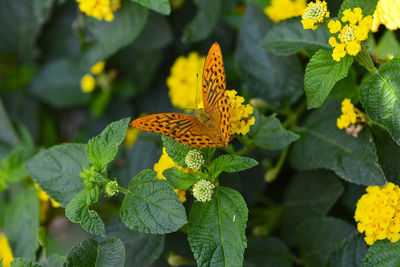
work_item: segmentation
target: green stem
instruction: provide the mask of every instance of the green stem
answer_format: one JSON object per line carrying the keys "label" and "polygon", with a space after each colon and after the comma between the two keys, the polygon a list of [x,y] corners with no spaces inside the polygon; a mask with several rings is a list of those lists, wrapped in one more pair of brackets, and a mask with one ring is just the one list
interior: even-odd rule
{"label": "green stem", "polygon": [[244,155],[256,149],[256,145],[253,140],[249,138],[249,137],[245,135],[246,136],[237,136],[237,138],[244,146],[242,149],[232,154],[240,155],[238,156]]}
{"label": "green stem", "polygon": [[306,104],[304,100],[303,102],[301,102],[299,106],[297,106],[295,110],[289,114],[285,121],[282,124],[283,127],[287,129],[290,129],[294,127],[297,123],[298,119],[302,113],[303,113],[306,108]]}
{"label": "green stem", "polygon": [[265,177],[266,181],[269,183],[275,180],[279,174],[288,154],[289,146],[287,146],[282,152],[277,163],[275,167],[274,167],[268,171]]}
{"label": "green stem", "polygon": [[359,64],[365,68],[370,72],[373,73],[377,71],[377,69],[374,64],[372,60],[364,43],[361,44],[362,47],[360,52],[356,55],[355,59]]}
{"label": "green stem", "polygon": [[129,190],[123,187],[119,186],[119,191],[124,194],[127,195],[129,192]]}

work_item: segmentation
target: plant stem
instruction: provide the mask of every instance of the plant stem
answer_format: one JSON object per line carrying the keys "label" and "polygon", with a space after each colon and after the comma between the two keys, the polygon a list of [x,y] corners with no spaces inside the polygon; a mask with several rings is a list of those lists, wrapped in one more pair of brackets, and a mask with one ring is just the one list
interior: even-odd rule
{"label": "plant stem", "polygon": [[355,59],[359,64],[365,68],[370,72],[373,73],[377,71],[377,69],[374,64],[372,60],[364,43],[360,44],[362,45],[361,51],[359,52],[355,58]]}
{"label": "plant stem", "polygon": [[269,183],[275,180],[279,174],[288,154],[289,146],[287,146],[282,152],[276,165],[276,166],[271,169],[266,173],[265,180]]}
{"label": "plant stem", "polygon": [[304,111],[306,109],[306,105],[305,101],[304,101],[299,104],[294,111],[290,113],[286,119],[282,124],[283,127],[286,128],[290,129],[294,127],[297,123],[297,121],[299,117]]}
{"label": "plant stem", "polygon": [[127,195],[129,192],[129,190],[123,187],[119,186],[119,191],[124,194]]}

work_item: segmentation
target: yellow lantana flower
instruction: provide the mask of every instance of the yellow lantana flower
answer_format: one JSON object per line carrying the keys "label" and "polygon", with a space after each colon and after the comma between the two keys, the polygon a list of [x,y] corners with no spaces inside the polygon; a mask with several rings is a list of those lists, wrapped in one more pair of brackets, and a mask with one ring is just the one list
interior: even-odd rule
{"label": "yellow lantana flower", "polygon": [[50,205],[54,208],[55,208],[61,207],[61,204],[57,202],[53,199],[44,191],[36,184],[35,185],[36,190],[40,203],[40,220],[42,223],[46,221],[48,212],[50,207]]}
{"label": "yellow lantana flower", "polygon": [[327,9],[327,3],[324,1],[317,0],[314,4],[314,2],[310,2],[303,12],[302,19],[303,28],[308,29],[317,30],[319,24],[323,23],[325,19],[329,18],[330,14]]}
{"label": "yellow lantana flower", "polygon": [[342,115],[337,119],[337,128],[342,129],[346,128],[351,125],[349,124],[354,124],[356,123],[359,111],[355,108],[350,99],[346,98],[342,101],[341,106]]}
{"label": "yellow lantana flower", "polygon": [[357,223],[357,228],[360,233],[365,232],[365,240],[368,245],[372,245],[375,241],[379,240],[388,239],[392,242],[397,242],[400,238],[400,190],[399,186],[389,182],[386,186],[368,186],[364,195],[358,200],[355,213],[354,218]]}
{"label": "yellow lantana flower", "polygon": [[169,97],[173,106],[177,107],[184,110],[192,110],[196,108],[196,90],[200,90],[197,93],[197,103],[199,104],[202,98],[201,93],[201,87],[203,66],[205,62],[205,57],[201,56],[196,52],[191,52],[187,57],[183,56],[178,57],[171,68],[171,73],[167,80],[167,85],[169,88]]}
{"label": "yellow lantana flower", "polygon": [[94,65],[91,68],[91,72],[96,75],[98,75],[102,73],[104,69],[105,65],[105,62],[104,61],[100,61],[98,62]]}
{"label": "yellow lantana flower", "polygon": [[395,30],[400,28],[400,1],[396,0],[380,0],[378,3],[377,7],[373,16],[373,20],[372,29],[373,32],[376,32],[381,24],[385,25],[386,28],[390,30]]}
{"label": "yellow lantana flower", "polygon": [[303,13],[303,11],[306,7],[306,0],[271,0],[270,5],[266,7],[265,6],[264,12],[272,21],[276,23],[280,21],[288,19],[294,17],[301,16]]}
{"label": "yellow lantana flower", "polygon": [[[167,153],[165,147],[163,147],[163,152],[158,162],[154,164],[153,168],[156,173],[157,173],[157,177],[160,179],[166,180],[165,175],[164,177],[163,173],[165,170],[170,168],[175,167],[182,171],[187,173],[193,171],[190,169],[181,167],[170,158]],[[186,190],[184,189],[174,189],[174,190],[178,196],[181,201],[184,202],[187,200],[186,197]]]}
{"label": "yellow lantana flower", "polygon": [[329,40],[329,44],[334,48],[332,53],[332,57],[335,61],[339,61],[348,54],[352,56],[356,56],[361,50],[361,42],[368,39],[368,34],[371,28],[372,22],[372,17],[370,16],[363,17],[361,8],[354,8],[353,10],[347,9],[343,12],[343,16],[341,19],[342,23],[348,23],[344,25],[338,20],[333,20],[328,23],[328,28],[332,34],[337,34],[337,38],[332,36]]}
{"label": "yellow lantana flower", "polygon": [[81,87],[81,90],[85,93],[89,93],[94,90],[94,89],[96,85],[96,81],[93,76],[89,74],[85,74],[82,78],[80,83]]}
{"label": "yellow lantana flower", "polygon": [[14,259],[11,249],[9,245],[8,240],[4,233],[0,233],[0,261],[2,260],[3,267],[8,267],[12,266],[10,264]]}
{"label": "yellow lantana flower", "polygon": [[254,112],[253,107],[249,104],[243,104],[245,99],[241,96],[237,95],[237,91],[233,90],[226,90],[229,97],[231,109],[230,110],[231,130],[231,134],[240,134],[245,135],[250,131],[250,126],[255,124],[255,117],[248,117]]}
{"label": "yellow lantana flower", "polygon": [[113,20],[114,16],[113,12],[119,9],[121,6],[120,0],[77,0],[78,4],[79,2],[79,7],[82,12],[89,16],[91,16],[99,20],[103,19],[109,22]]}

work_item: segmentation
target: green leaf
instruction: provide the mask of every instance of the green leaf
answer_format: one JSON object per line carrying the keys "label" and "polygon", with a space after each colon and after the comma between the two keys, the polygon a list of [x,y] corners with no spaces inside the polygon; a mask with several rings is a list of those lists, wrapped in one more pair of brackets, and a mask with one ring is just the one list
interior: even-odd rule
{"label": "green leaf", "polygon": [[324,50],[322,49],[315,53],[306,67],[304,82],[307,99],[307,107],[310,109],[320,107],[324,102],[331,90],[338,81],[346,77],[349,69],[353,62],[353,58],[349,56],[344,57],[338,62],[332,59],[332,50]]}
{"label": "green leaf", "polygon": [[165,240],[165,235],[153,235],[142,233],[129,229],[122,223],[118,217],[116,217],[106,224],[107,237],[115,236],[119,238],[123,241],[125,248],[127,252],[125,258],[125,266],[145,267],[153,263],[161,254],[164,248]]}
{"label": "green leaf", "polygon": [[179,189],[184,189],[188,188],[197,182],[201,176],[199,178],[199,174],[193,173],[185,173],[174,167],[168,169],[163,172],[164,178],[165,176],[167,180],[174,188]]}
{"label": "green leaf", "polygon": [[331,35],[325,28],[319,27],[316,31],[304,29],[299,18],[283,21],[274,25],[268,33],[261,43],[261,46],[274,53],[281,55],[291,55],[303,50],[312,52],[322,48],[331,49],[328,40]]}
{"label": "green leaf", "polygon": [[151,170],[143,170],[130,181],[129,190],[124,199],[120,211],[120,216],[123,223],[131,229],[137,230],[141,232],[155,234],[161,234],[174,232],[187,223],[187,220],[184,207],[172,187],[164,180],[158,179],[155,172]]}
{"label": "green leaf", "polygon": [[41,265],[31,260],[30,260],[23,258],[15,258],[11,263],[11,267],[41,267]]}
{"label": "green leaf", "polygon": [[9,182],[18,182],[28,177],[29,174],[24,164],[27,160],[31,159],[36,152],[36,149],[28,145],[17,145],[12,151],[6,158],[0,161],[0,168],[2,179]]}
{"label": "green leaf", "polygon": [[188,240],[195,257],[198,266],[242,266],[243,262],[243,254],[247,245],[245,232],[248,215],[248,210],[245,202],[242,196],[235,190],[225,187],[217,187],[210,202],[195,202],[190,212],[188,228]]}
{"label": "green leaf", "polygon": [[4,226],[4,230],[13,253],[14,257],[22,257],[28,259],[35,259],[36,251],[39,246],[37,239],[37,237],[39,230],[39,201],[38,201],[35,188],[32,186],[15,199],[12,203],[8,205],[5,211]]}
{"label": "green leaf", "polygon": [[400,58],[400,44],[396,36],[392,31],[388,30],[387,29],[379,40],[377,47],[376,54],[377,52],[378,57],[384,60],[389,60],[394,57],[396,58]]}
{"label": "green leaf", "polygon": [[344,130],[339,130],[336,126],[336,120],[339,116],[340,110],[340,106],[336,103],[328,102],[319,109],[311,113],[305,122],[303,126],[296,129],[301,135],[300,139],[294,144],[290,156],[290,160],[293,166],[300,170],[309,170],[323,168],[333,170],[337,175],[345,180],[356,184],[369,185],[384,185],[386,182],[383,172],[378,163],[377,152],[371,135],[366,128],[359,134],[357,138],[346,134]]}
{"label": "green leaf", "polygon": [[73,222],[78,223],[87,231],[95,235],[101,236],[105,236],[105,228],[104,224],[102,220],[99,216],[95,210],[89,210],[89,206],[94,203],[98,201],[99,195],[100,193],[98,188],[93,188],[91,189],[86,189],[77,194],[68,204],[65,211],[66,216]]}
{"label": "green leaf", "polygon": [[11,145],[16,145],[18,141],[18,138],[12,126],[6,111],[0,98],[0,141]]}
{"label": "green leaf", "polygon": [[372,120],[385,127],[389,132],[394,141],[400,146],[400,59],[394,59],[385,64],[376,72],[368,77],[360,86],[360,94],[361,102],[368,115]]}
{"label": "green leaf", "polygon": [[251,158],[238,156],[236,155],[222,155],[214,160],[210,166],[209,168],[209,172],[211,176],[211,180],[213,180],[218,177],[220,173],[225,172],[234,173],[232,172],[237,172],[252,168],[253,167],[259,164],[258,163],[257,161]]}
{"label": "green leaf", "polygon": [[400,266],[400,242],[393,243],[388,240],[383,241],[378,241],[371,246],[368,250],[367,254],[364,260],[362,267],[370,267],[379,266],[383,267]]}
{"label": "green leaf", "polygon": [[92,18],[88,18],[88,29],[93,39],[88,46],[88,49],[85,51],[83,60],[87,70],[98,61],[106,59],[120,49],[133,42],[144,27],[146,23],[148,15],[148,10],[141,6],[130,1],[126,0],[127,1],[121,1],[122,7],[121,9],[114,13],[114,20],[110,22],[102,21]]}
{"label": "green leaf", "polygon": [[341,244],[336,248],[332,252],[329,256],[328,259],[325,263],[325,267],[356,267],[361,266],[368,249],[362,235],[358,233],[355,233],[343,240]]}
{"label": "green leaf", "polygon": [[77,245],[71,249],[67,255],[66,263],[66,267],[84,266],[103,267],[113,266],[114,267],[123,267],[125,260],[125,248],[123,243],[120,239],[116,238],[110,238],[103,242],[99,243],[93,240],[85,240],[81,242]]}
{"label": "green leaf", "polygon": [[262,114],[259,111],[255,110],[255,116],[256,120],[255,124],[250,129],[249,135],[253,140],[256,145],[261,148],[268,150],[277,150],[282,149],[289,145],[300,137],[296,134],[283,128],[278,118],[277,119],[275,114],[266,117]]}
{"label": "green leaf", "polygon": [[33,179],[39,186],[43,190],[56,201],[65,207],[72,198],[81,191],[83,184],[80,175],[82,171],[82,167],[88,168],[89,164],[85,151],[85,145],[70,143],[55,146],[51,148],[42,151],[26,164],[27,168]]}
{"label": "green leaf", "polygon": [[398,166],[398,162],[400,162],[400,146],[397,145],[386,132],[379,135],[375,135],[375,141],[378,154],[379,162],[388,180],[396,184],[400,184],[400,169]]}
{"label": "green leaf", "polygon": [[89,103],[90,95],[82,92],[80,86],[80,81],[85,72],[78,64],[67,60],[63,59],[61,60],[53,61],[46,64],[35,77],[28,88],[29,92],[50,106],[57,108],[65,108]]}
{"label": "green leaf", "polygon": [[0,25],[3,25],[0,30],[0,38],[2,41],[0,44],[0,54],[13,54],[18,55],[19,58],[23,60],[32,60],[37,53],[35,46],[36,40],[43,24],[47,19],[50,14],[50,9],[53,2],[52,0],[40,0],[36,1],[24,0],[2,0],[0,3]]}
{"label": "green leaf", "polygon": [[170,15],[171,11],[169,0],[131,0],[143,6],[153,10],[160,13],[164,15]]}
{"label": "green leaf", "polygon": [[338,15],[339,13],[339,18],[340,20],[343,16],[342,12],[347,9],[353,9],[357,7],[361,8],[362,9],[362,13],[364,17],[370,15],[372,16],[374,14],[378,1],[379,0],[367,0],[369,1],[361,0],[344,0],[341,6]]}
{"label": "green leaf", "polygon": [[344,188],[342,184],[334,174],[328,171],[320,170],[321,171],[307,172],[299,172],[290,182],[286,190],[284,200],[284,210],[282,222],[283,235],[292,245],[295,241],[295,235],[296,227],[304,220],[313,216],[319,216],[326,215],[343,193],[344,192]]}
{"label": "green leaf", "polygon": [[203,0],[197,2],[198,7],[198,11],[195,17],[186,27],[184,31],[184,36],[187,42],[192,43],[200,41],[205,39],[211,34],[218,19],[220,13],[222,2],[221,0]]}
{"label": "green leaf", "polygon": [[102,173],[107,169],[107,165],[113,160],[118,152],[119,147],[125,138],[127,128],[129,124],[130,118],[125,118],[118,121],[114,122],[110,124],[97,136],[89,140],[88,144],[86,147],[86,153],[89,160],[96,170]]}
{"label": "green leaf", "polygon": [[313,217],[305,221],[298,226],[296,234],[300,251],[301,257],[305,266],[312,267],[319,267],[323,265],[327,259],[329,254],[342,240],[350,235],[350,234],[356,230],[348,223],[340,219],[329,217]]}
{"label": "green leaf", "polygon": [[245,252],[245,263],[249,263],[254,264],[254,266],[272,267],[276,266],[283,267],[292,267],[292,256],[289,249],[287,245],[279,239],[275,237],[270,237],[265,239],[260,237],[256,237],[249,240],[248,243],[248,247]]}
{"label": "green leaf", "polygon": [[249,3],[246,7],[246,11],[243,17],[239,32],[237,44],[235,52],[235,57],[238,69],[242,82],[242,87],[249,97],[257,97],[276,107],[287,106],[295,102],[303,94],[303,70],[297,57],[295,56],[284,57],[269,53],[259,45],[263,38],[272,27],[272,23],[264,13],[264,12],[253,5]]}

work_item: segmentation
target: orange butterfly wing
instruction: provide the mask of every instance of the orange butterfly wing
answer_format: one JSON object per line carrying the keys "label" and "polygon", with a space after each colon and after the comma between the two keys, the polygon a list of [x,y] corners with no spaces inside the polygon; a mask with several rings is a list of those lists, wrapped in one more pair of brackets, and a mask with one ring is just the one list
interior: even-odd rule
{"label": "orange butterfly wing", "polygon": [[177,113],[158,113],[144,116],[135,120],[130,123],[130,126],[140,130],[152,132],[171,137],[176,141],[190,146],[199,148],[206,147],[214,147],[223,146],[224,144],[211,135],[212,131],[209,129],[194,116],[192,115]]}
{"label": "orange butterfly wing", "polygon": [[231,138],[230,113],[230,100],[225,90],[226,88],[225,74],[224,70],[222,54],[219,44],[215,42],[211,47],[206,58],[203,70],[202,85],[202,96],[204,108],[208,116],[213,127],[218,130],[218,138],[226,147]]}

